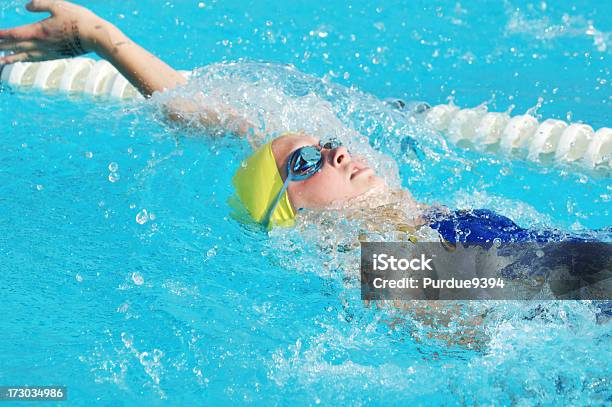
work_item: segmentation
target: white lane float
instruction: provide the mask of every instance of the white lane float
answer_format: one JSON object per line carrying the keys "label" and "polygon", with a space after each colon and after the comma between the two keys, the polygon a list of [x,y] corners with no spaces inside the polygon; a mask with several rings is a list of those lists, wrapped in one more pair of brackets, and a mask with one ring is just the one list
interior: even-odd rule
{"label": "white lane float", "polygon": [[[127,99],[142,98],[139,92],[111,64],[104,60],[98,60],[80,57],[71,59],[62,59],[50,61],[29,63],[30,62],[20,62],[2,67],[0,81],[11,86],[32,87],[43,90],[56,90],[73,93],[83,93],[96,96],[107,96],[120,99]],[[180,71],[186,78],[191,74],[187,71]]]}
{"label": "white lane float", "polygon": [[426,121],[432,128],[445,134],[450,141],[460,146],[469,145],[481,150],[495,150],[508,155],[521,155],[532,161],[543,162],[551,159],[557,162],[574,163],[593,169],[610,169],[612,160],[612,129],[605,127],[595,131],[587,124],[573,123],[569,124],[561,120],[549,119],[540,123],[537,119],[529,114],[519,115],[512,117],[506,113],[488,112],[485,107],[481,106],[475,108],[461,109],[453,105],[442,104],[432,107],[424,112]]}
{"label": "white lane float", "polygon": [[[428,124],[435,130],[445,133],[451,142],[460,145],[467,144],[479,149],[498,150],[504,154],[523,155],[529,160],[542,162],[549,159],[559,162],[576,163],[590,168],[610,169],[612,160],[612,129],[606,127],[595,131],[590,125],[575,123],[568,124],[560,120],[549,119],[540,123],[535,117],[527,114],[512,117],[506,113],[490,112],[483,105],[475,108],[462,109],[452,104],[442,104],[421,110]],[[17,63],[2,67],[0,80],[12,86],[28,86],[44,90],[56,90],[125,99],[143,98],[138,91],[107,61],[98,61],[88,58],[74,58],[70,59],[31,63]],[[187,77],[191,74],[187,71],[179,71]]]}

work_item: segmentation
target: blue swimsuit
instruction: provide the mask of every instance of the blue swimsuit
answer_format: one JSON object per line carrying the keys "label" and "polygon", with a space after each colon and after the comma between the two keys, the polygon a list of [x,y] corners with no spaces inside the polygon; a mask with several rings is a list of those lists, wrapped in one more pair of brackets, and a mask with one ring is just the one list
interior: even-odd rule
{"label": "blue swimsuit", "polygon": [[490,210],[484,209],[458,210],[448,214],[436,211],[429,215],[430,227],[438,231],[445,240],[454,244],[458,242],[466,244],[478,244],[490,247],[495,239],[505,243],[534,242],[543,243],[557,241],[586,241],[586,239],[552,230],[540,231],[526,229],[520,227],[507,217],[497,214]]}
{"label": "blue swimsuit", "polygon": [[[510,243],[533,242],[539,243],[556,242],[594,242],[594,238],[588,238],[553,230],[545,230],[541,231],[526,229],[517,225],[510,219],[486,209],[479,209],[475,210],[459,210],[451,212],[450,214],[435,210],[429,214],[430,227],[438,231],[441,237],[453,244],[460,242],[467,246],[471,244],[477,244],[487,248],[491,247],[496,239],[503,243]],[[612,317],[612,301],[594,301],[594,303],[607,318]],[[605,228],[603,234],[606,240],[610,240],[612,235],[612,228]]]}

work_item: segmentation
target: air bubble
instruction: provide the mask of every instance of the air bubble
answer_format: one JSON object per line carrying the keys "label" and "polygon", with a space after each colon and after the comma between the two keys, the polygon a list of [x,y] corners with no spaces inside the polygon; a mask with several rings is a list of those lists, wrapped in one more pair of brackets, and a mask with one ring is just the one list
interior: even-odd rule
{"label": "air bubble", "polygon": [[148,222],[149,218],[148,213],[146,209],[142,209],[136,216],[136,222],[142,225]]}
{"label": "air bubble", "polygon": [[119,174],[115,172],[111,172],[108,176],[108,180],[113,183],[118,181],[120,180],[120,176]]}
{"label": "air bubble", "polygon": [[108,170],[111,172],[117,172],[119,168],[119,165],[115,162],[111,162],[108,166]]}
{"label": "air bubble", "polygon": [[142,275],[141,274],[137,272],[133,272],[131,276],[132,280],[135,284],[139,286],[143,284],[144,283],[144,279]]}

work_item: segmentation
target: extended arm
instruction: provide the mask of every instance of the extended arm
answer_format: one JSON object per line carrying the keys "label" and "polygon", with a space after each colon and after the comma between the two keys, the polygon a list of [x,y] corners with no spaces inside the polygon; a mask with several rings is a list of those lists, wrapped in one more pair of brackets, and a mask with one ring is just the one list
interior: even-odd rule
{"label": "extended arm", "polygon": [[33,0],[25,7],[31,12],[51,12],[50,17],[36,23],[6,30],[0,30],[0,49],[11,53],[0,59],[0,64],[8,64],[21,61],[40,61],[71,57],[94,52],[114,65],[144,96],[148,97],[155,91],[162,91],[173,88],[186,82],[182,75],[159,59],[132,41],[111,23],[99,17],[87,9],[64,1],[44,0]]}
{"label": "extended arm", "polygon": [[[0,58],[0,64],[9,64],[17,62],[41,61],[72,57],[92,52],[107,60],[137,88],[145,97],[149,97],[155,92],[162,92],[186,83],[186,79],[181,74],[158,58],[131,40],[117,27],[85,8],[65,1],[51,0],[33,0],[25,6],[31,12],[50,12],[51,16],[39,22],[11,29],[0,30],[0,51],[9,51],[8,55]],[[252,124],[226,106],[215,109],[209,106],[203,106],[195,101],[175,96],[164,105],[168,119],[190,124],[196,124],[222,131],[230,131],[245,135],[253,128]]]}

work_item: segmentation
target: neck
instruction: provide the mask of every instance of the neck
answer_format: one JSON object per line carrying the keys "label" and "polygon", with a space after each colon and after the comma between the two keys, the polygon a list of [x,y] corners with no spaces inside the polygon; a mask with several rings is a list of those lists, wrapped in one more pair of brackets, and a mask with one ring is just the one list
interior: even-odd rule
{"label": "neck", "polygon": [[382,228],[384,224],[393,225],[406,225],[419,226],[426,223],[422,215],[428,206],[414,200],[408,190],[404,189],[391,189],[387,185],[371,190],[367,193],[353,199],[346,203],[346,215],[351,218],[357,217],[366,221],[372,227],[367,227],[373,229]]}

